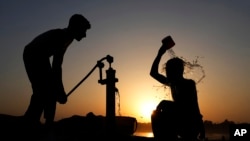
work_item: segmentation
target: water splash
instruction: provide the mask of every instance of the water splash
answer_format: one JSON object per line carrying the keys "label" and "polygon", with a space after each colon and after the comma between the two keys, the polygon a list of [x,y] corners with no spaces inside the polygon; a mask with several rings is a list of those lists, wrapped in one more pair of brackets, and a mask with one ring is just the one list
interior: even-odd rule
{"label": "water splash", "polygon": [[120,94],[117,88],[116,96],[117,108],[117,112],[118,116],[121,116],[121,109],[120,98]]}
{"label": "water splash", "polygon": [[167,50],[168,55],[172,58],[175,57],[176,57],[176,55],[173,49],[171,48]]}
{"label": "water splash", "polygon": [[181,58],[184,60],[185,64],[184,75],[185,77],[193,79],[196,83],[197,84],[201,82],[205,77],[205,71],[202,65],[198,64],[200,63],[198,62],[200,57],[198,56],[196,56],[196,59],[191,62],[187,61],[185,60],[187,59]]}
{"label": "water splash", "polygon": [[[171,58],[177,57],[183,60],[185,64],[184,69],[184,76],[185,78],[194,80],[196,83],[196,85],[202,82],[202,81],[205,77],[205,71],[203,67],[199,62],[199,60],[202,58],[198,56],[194,59],[195,60],[189,61],[183,57],[181,57],[177,56],[173,49],[171,48],[167,50],[167,55]],[[164,99],[173,100],[172,98],[171,91],[169,87],[163,84],[164,85],[157,86],[153,86],[156,88],[157,94],[156,96],[155,94],[155,99],[159,100],[160,99]],[[165,72],[165,63],[162,68],[162,72],[166,73]]]}
{"label": "water splash", "polygon": [[156,85],[152,87],[156,88],[157,93],[155,93],[154,97],[156,100],[160,100],[165,99],[172,100],[171,91],[169,87],[163,84],[159,86]]}
{"label": "water splash", "polygon": [[184,77],[189,79],[193,79],[196,83],[197,84],[199,84],[205,77],[205,71],[202,65],[199,64],[199,59],[202,57],[196,56],[195,60],[189,61],[183,57],[178,57],[172,48],[168,50],[167,51],[168,54],[171,58],[176,57],[181,58],[184,62],[185,63],[184,72]]}

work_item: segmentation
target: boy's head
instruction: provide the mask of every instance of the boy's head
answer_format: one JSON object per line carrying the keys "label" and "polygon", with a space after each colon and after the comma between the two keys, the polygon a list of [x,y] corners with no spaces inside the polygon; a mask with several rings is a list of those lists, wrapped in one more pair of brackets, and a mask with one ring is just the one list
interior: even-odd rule
{"label": "boy's head", "polygon": [[175,81],[175,80],[183,77],[184,69],[184,61],[181,59],[177,57],[175,57],[167,61],[166,66],[165,65],[166,74],[169,80],[171,81]]}
{"label": "boy's head", "polygon": [[86,37],[86,31],[91,28],[91,26],[88,20],[83,16],[79,14],[75,14],[73,15],[72,15],[69,21],[68,28],[70,32],[71,32],[74,38],[78,41],[79,41],[83,38]]}

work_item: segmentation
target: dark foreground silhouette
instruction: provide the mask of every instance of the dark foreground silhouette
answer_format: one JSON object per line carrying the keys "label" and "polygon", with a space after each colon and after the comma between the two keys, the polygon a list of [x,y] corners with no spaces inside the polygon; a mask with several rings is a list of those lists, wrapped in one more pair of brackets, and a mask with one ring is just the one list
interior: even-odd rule
{"label": "dark foreground silhouette", "polygon": [[168,49],[172,48],[175,44],[171,37],[172,36],[168,36],[162,40],[162,45],[159,50],[154,60],[150,71],[150,75],[156,80],[162,84],[169,87],[171,90],[171,94],[173,98],[173,101],[162,100],[158,105],[152,116],[151,120],[152,124],[152,129],[155,137],[157,141],[170,140],[177,140],[179,136],[185,141],[197,141],[199,137],[202,141],[205,137],[205,133],[202,118],[199,107],[197,94],[195,82],[191,79],[187,79],[183,77],[184,73],[184,69],[185,63],[181,58],[175,57],[168,60],[165,65],[165,76],[158,72],[159,65],[161,58],[165,53]]}
{"label": "dark foreground silhouette", "polygon": [[120,116],[116,116],[116,123],[117,127],[115,132],[111,135],[106,134],[105,123],[105,116],[97,116],[92,113],[90,113],[85,116],[81,116],[75,115],[74,116],[57,121],[54,122],[53,128],[49,127],[48,129],[44,123],[39,126],[35,125],[30,125],[20,116],[15,116],[0,114],[1,139],[12,140],[30,140],[34,141],[39,140],[37,141],[50,140],[69,141],[92,140],[96,140],[96,139],[100,140],[112,139],[116,140],[127,141],[133,140],[135,141],[152,140],[152,138],[136,137],[132,135],[136,129],[137,123],[136,119],[132,117]]}
{"label": "dark foreground silhouette", "polygon": [[[86,37],[87,30],[91,28],[89,21],[83,16],[79,14],[75,14],[70,17],[69,22],[67,27],[62,29],[52,29],[45,32],[39,35],[33,39],[30,43],[25,46],[23,53],[23,59],[26,72],[31,84],[33,93],[32,94],[29,105],[24,115],[27,121],[34,122],[31,124],[40,124],[40,119],[43,113],[45,120],[45,124],[53,124],[56,110],[56,105],[58,101],[61,104],[65,104],[67,101],[67,96],[65,92],[63,83],[62,78],[62,67],[64,55],[68,48],[71,43],[75,40],[80,41],[81,39]],[[52,58],[51,64],[50,62],[50,58]]]}
{"label": "dark foreground silhouette", "polygon": [[[104,140],[108,138],[105,134],[105,130],[104,117],[102,116],[97,116],[91,113],[85,116],[81,116],[75,115],[71,117],[60,120],[55,122],[54,130],[50,131],[46,129],[45,125],[42,124],[39,128],[33,128],[34,130],[30,130],[28,125],[23,121],[21,116],[15,116],[3,114],[0,114],[0,136],[1,134],[0,140],[3,141],[17,140],[44,141],[52,140],[63,141],[86,141],[90,140],[92,141],[96,139],[100,140]],[[136,129],[136,120],[131,117],[117,117],[120,118],[118,125],[117,133],[113,133],[113,139],[120,141],[155,141],[154,137],[141,137],[132,135]],[[243,128],[250,130],[250,124],[248,123],[237,124],[233,122],[229,122],[225,123],[221,123],[219,127],[212,128],[210,124],[205,124],[207,132],[213,132],[209,130],[220,130],[223,124],[223,131],[227,132],[230,136],[229,141],[249,141],[249,136],[243,137],[233,137],[236,128],[240,129]],[[217,140],[213,140],[209,139],[206,141],[227,141],[227,139],[223,139]],[[180,139],[177,141],[181,141]]]}

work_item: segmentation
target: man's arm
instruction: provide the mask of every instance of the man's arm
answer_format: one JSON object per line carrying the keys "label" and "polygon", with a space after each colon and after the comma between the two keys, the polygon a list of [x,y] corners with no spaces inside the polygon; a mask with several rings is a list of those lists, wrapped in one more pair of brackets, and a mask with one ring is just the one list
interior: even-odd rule
{"label": "man's arm", "polygon": [[62,67],[63,59],[65,51],[66,50],[60,50],[59,52],[55,53],[53,57],[52,68],[54,84],[55,91],[57,95],[57,99],[59,103],[64,104],[67,102],[67,98],[64,88],[62,80]]}
{"label": "man's arm", "polygon": [[166,36],[162,41],[162,45],[159,50],[157,55],[152,65],[150,73],[151,76],[158,81],[163,84],[168,85],[169,82],[168,81],[167,76],[165,76],[161,75],[158,71],[159,63],[163,54],[169,49],[173,47],[175,44],[175,43],[172,38],[171,36]]}
{"label": "man's arm", "polygon": [[156,57],[153,62],[152,67],[151,65],[150,76],[151,76],[158,81],[163,84],[166,84],[167,80],[167,78],[158,72],[159,64],[162,56],[165,52],[166,50],[164,51],[162,47],[161,47]]}

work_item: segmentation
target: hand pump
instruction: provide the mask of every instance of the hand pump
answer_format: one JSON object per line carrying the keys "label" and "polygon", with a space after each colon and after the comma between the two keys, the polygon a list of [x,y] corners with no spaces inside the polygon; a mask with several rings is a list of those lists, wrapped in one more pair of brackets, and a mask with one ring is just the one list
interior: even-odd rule
{"label": "hand pump", "polygon": [[[101,59],[100,59],[90,72],[67,94],[67,97],[72,94],[75,90],[77,88],[83,83],[96,68],[99,67],[100,78],[101,79],[97,82],[103,85],[106,85],[106,121],[107,133],[109,134],[113,134],[115,130],[116,126],[115,119],[115,93],[117,92],[117,88],[115,87],[115,83],[119,81],[117,80],[119,79],[115,78],[115,72],[116,72],[111,66],[112,61],[113,63],[113,57],[109,55],[107,55],[107,56]],[[101,61],[105,60],[106,59],[109,64],[109,67],[107,71],[106,69],[106,77],[108,78],[104,79],[102,77],[102,68],[104,67],[104,63]]]}
{"label": "hand pump", "polygon": [[106,58],[109,64],[109,67],[107,71],[106,69],[106,79],[103,79],[102,76],[102,69],[104,66],[104,64],[102,62],[98,61],[98,65],[100,74],[100,80],[98,80],[98,84],[99,83],[103,85],[106,85],[106,125],[108,134],[110,134],[114,133],[116,127],[115,118],[115,94],[117,90],[115,86],[115,83],[119,81],[117,80],[119,79],[115,78],[115,72],[116,72],[111,66],[112,61],[113,63],[113,57],[108,55],[107,56]]}

